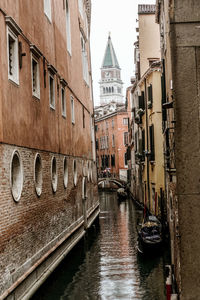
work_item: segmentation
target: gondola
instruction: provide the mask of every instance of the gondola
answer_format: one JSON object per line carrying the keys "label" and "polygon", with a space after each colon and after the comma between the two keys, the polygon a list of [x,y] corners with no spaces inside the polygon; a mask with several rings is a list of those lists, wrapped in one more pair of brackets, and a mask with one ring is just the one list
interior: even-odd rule
{"label": "gondola", "polygon": [[126,190],[124,188],[120,188],[117,190],[117,194],[118,200],[122,201],[126,199],[128,195],[127,194]]}
{"label": "gondola", "polygon": [[140,229],[138,232],[138,249],[139,253],[152,253],[160,249],[162,244],[163,239],[162,238],[162,226],[159,220],[153,215],[148,215],[145,219],[142,224]]}

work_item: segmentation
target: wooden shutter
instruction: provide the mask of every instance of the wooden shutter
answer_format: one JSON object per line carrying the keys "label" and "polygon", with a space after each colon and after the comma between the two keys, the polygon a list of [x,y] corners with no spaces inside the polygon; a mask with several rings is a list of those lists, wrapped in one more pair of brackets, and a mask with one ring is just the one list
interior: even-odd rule
{"label": "wooden shutter", "polygon": [[139,108],[144,110],[145,108],[144,94],[144,92],[143,90],[141,96],[139,96]]}
{"label": "wooden shutter", "polygon": [[150,149],[151,151],[150,160],[153,161],[155,160],[155,153],[154,138],[154,126],[153,124],[149,127],[150,143]]}
{"label": "wooden shutter", "polygon": [[142,154],[141,152],[142,156],[142,161],[146,160],[145,159],[145,130],[142,130]]}
{"label": "wooden shutter", "polygon": [[152,89],[152,85],[151,83],[149,87],[148,85],[148,108],[151,108],[152,107],[153,99]]}

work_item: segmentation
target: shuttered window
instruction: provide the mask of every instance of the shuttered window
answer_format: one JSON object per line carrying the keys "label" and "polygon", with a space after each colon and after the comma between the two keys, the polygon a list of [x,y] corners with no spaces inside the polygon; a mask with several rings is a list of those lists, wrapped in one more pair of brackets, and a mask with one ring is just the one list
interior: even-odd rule
{"label": "shuttered window", "polygon": [[145,130],[142,130],[142,150],[141,148],[142,152],[141,150],[142,159],[140,160],[145,161]]}
{"label": "shuttered window", "polygon": [[100,149],[99,148],[99,140],[97,138],[96,143],[96,150]]}
{"label": "shuttered window", "polygon": [[[162,104],[166,103],[166,92],[165,81],[165,77],[163,74],[161,77],[161,82],[162,98]],[[166,121],[167,119],[166,109],[164,107],[162,110],[162,115],[163,121]]]}
{"label": "shuttered window", "polygon": [[139,95],[139,108],[144,110],[145,108],[145,101],[144,96],[144,92],[143,90],[140,97]]}
{"label": "shuttered window", "polygon": [[153,98],[152,89],[152,85],[151,83],[149,87],[148,85],[148,108],[151,108],[153,103]]}
{"label": "shuttered window", "polygon": [[155,153],[154,138],[154,125],[152,124],[149,128],[150,144],[150,152],[151,150],[150,160],[153,161],[155,160]]}
{"label": "shuttered window", "polygon": [[114,167],[115,165],[115,154],[111,155],[111,166]]}

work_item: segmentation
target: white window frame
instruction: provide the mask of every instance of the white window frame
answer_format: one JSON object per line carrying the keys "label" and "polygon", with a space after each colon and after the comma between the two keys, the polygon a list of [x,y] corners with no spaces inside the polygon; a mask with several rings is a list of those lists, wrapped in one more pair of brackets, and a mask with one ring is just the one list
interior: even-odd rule
{"label": "white window frame", "polygon": [[64,86],[62,86],[61,89],[61,109],[62,115],[65,119],[66,117],[66,95]]}
{"label": "white window frame", "polygon": [[81,48],[82,62],[83,78],[88,85],[89,83],[89,77],[88,64],[88,60],[86,48],[86,42],[82,33],[80,33],[81,35]]}
{"label": "white window frame", "polygon": [[128,125],[128,118],[123,118],[123,125]]}
{"label": "white window frame", "polygon": [[50,22],[52,22],[51,13],[51,0],[44,0],[44,12]]}
{"label": "white window frame", "polygon": [[75,124],[75,111],[74,98],[75,97],[71,96],[71,120],[72,124]]}
{"label": "white window frame", "polygon": [[[7,26],[7,48],[8,66],[8,79],[12,81],[18,85],[19,85],[19,64],[18,47],[18,38],[12,30]],[[11,75],[10,68],[11,65],[10,60],[10,53],[9,44],[11,38],[13,42],[12,54],[13,58],[12,63],[12,69],[13,73]]]}
{"label": "white window frame", "polygon": [[[49,73],[49,100],[50,108],[54,109],[55,111],[55,83],[54,76],[50,71]],[[53,83],[53,96],[52,100],[53,98],[53,104],[51,101],[51,79]]]}
{"label": "white window frame", "polygon": [[66,0],[66,6],[65,4],[66,10],[66,33],[67,47],[67,51],[68,51],[70,55],[72,55],[71,42],[71,28],[70,15],[69,2],[70,1]]}
{"label": "white window frame", "polygon": [[[37,97],[36,98],[40,99],[40,76],[39,61],[32,53],[31,56],[31,70],[32,86],[32,92],[33,96]],[[33,66],[33,60],[36,64],[36,88],[34,91],[34,85],[33,78],[34,80],[33,74],[34,76],[33,71],[34,73]]]}
{"label": "white window frame", "polygon": [[83,15],[84,9],[83,0],[78,0],[79,10],[80,13],[83,19]]}

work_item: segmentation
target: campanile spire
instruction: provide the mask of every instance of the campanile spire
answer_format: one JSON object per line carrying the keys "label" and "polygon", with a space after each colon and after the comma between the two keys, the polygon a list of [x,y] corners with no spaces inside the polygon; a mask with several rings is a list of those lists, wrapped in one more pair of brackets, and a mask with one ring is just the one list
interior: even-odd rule
{"label": "campanile spire", "polygon": [[114,101],[120,103],[124,102],[123,101],[123,96],[122,91],[123,87],[123,83],[121,79],[121,71],[117,58],[111,39],[111,34],[109,31],[108,38],[108,39],[103,59],[101,69],[101,79],[99,83],[100,83],[100,105],[105,104]]}

